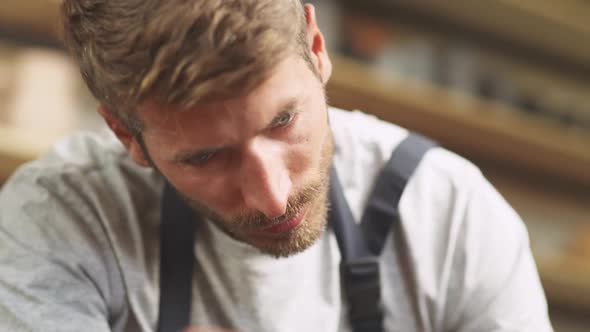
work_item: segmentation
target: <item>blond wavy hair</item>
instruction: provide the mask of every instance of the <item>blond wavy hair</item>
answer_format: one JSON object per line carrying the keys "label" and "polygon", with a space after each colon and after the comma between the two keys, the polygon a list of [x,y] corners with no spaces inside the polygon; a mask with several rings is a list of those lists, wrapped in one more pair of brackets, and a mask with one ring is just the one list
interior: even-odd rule
{"label": "blond wavy hair", "polygon": [[83,77],[91,92],[108,111],[135,133],[141,132],[141,123],[134,114],[134,109],[143,102],[153,100],[165,105],[169,104],[189,108],[203,102],[228,98],[248,91],[263,81],[277,64],[289,54],[299,54],[311,65],[307,43],[305,17],[302,5],[299,0],[64,0],[62,7],[64,41],[80,68]]}

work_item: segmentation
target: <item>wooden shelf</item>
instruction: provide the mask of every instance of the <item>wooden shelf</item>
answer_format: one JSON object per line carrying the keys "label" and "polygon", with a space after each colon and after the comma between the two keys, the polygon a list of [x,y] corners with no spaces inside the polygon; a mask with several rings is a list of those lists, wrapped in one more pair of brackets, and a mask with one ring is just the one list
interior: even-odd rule
{"label": "wooden shelf", "polygon": [[387,79],[377,73],[373,73],[371,67],[333,55],[334,74],[327,88],[329,98],[333,105],[348,109],[360,109],[386,120],[433,137],[449,148],[469,157],[502,164],[551,179],[567,182],[590,189],[590,135],[582,132],[569,132],[552,122],[526,115],[505,105],[483,101],[477,98],[453,93],[446,89],[437,87],[427,83]]}
{"label": "wooden shelf", "polygon": [[480,165],[483,173],[523,219],[527,226],[531,245],[544,288],[552,309],[558,308],[568,312],[572,311],[587,314],[590,310],[590,269],[587,263],[590,259],[590,191],[581,187],[556,186],[522,177],[510,171],[486,165]]}
{"label": "wooden shelf", "polygon": [[396,20],[418,22],[415,27],[439,31],[443,30],[454,35],[464,37],[481,45],[488,44],[495,48],[501,48],[508,53],[518,53],[529,61],[544,59],[573,74],[590,72],[590,43],[581,42],[590,38],[590,28],[587,22],[590,6],[586,1],[564,0],[558,3],[550,0],[490,0],[482,1],[460,0],[448,1],[426,0],[421,1],[403,0],[371,0],[367,1],[345,0],[349,5],[361,8],[363,12],[375,15],[395,17]]}
{"label": "wooden shelf", "polygon": [[0,183],[16,170],[22,164],[35,159],[42,153],[48,149],[53,140],[49,139],[37,133],[34,134],[29,131],[25,132],[17,130],[13,128],[5,126],[0,126]]}
{"label": "wooden shelf", "polygon": [[3,5],[0,8],[0,21],[4,28],[9,28],[29,34],[36,34],[57,39],[59,28],[59,10],[60,0],[2,0]]}
{"label": "wooden shelf", "polygon": [[590,270],[588,267],[588,258],[584,259],[568,257],[564,257],[557,259],[547,259],[537,258],[537,264],[540,272],[541,278],[547,297],[551,300],[553,304],[580,312],[590,312]]}

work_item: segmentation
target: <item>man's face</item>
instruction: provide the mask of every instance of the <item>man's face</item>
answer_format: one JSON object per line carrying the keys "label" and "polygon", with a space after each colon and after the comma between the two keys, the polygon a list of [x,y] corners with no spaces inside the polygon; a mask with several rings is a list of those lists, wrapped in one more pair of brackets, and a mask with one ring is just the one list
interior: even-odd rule
{"label": "man's face", "polygon": [[197,211],[207,217],[236,239],[246,242],[266,253],[276,256],[287,256],[304,250],[318,239],[326,223],[328,177],[332,154],[332,136],[328,125],[327,106],[322,83],[301,58],[293,56],[281,62],[266,81],[248,94],[229,100],[214,102],[183,111],[167,109],[154,105],[146,105],[137,110],[145,125],[143,137],[149,156],[157,168]]}

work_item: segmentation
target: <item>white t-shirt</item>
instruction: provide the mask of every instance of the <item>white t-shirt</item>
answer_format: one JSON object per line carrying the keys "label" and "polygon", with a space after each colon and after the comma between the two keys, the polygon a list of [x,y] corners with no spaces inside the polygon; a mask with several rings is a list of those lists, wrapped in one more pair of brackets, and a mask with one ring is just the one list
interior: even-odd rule
{"label": "white t-shirt", "polygon": [[[154,171],[135,165],[113,135],[85,133],[63,140],[46,156],[21,168],[5,185],[0,194],[0,331],[154,331],[158,314],[160,204],[163,181]],[[527,231],[519,217],[471,163],[441,147],[429,151],[410,180],[400,202],[401,222],[394,225],[381,257],[381,277],[386,331],[526,331],[537,332],[552,331],[545,298],[529,246]],[[329,229],[310,249],[289,258],[277,259],[263,255],[249,245],[236,241],[209,223],[198,224],[196,233],[192,323],[197,326],[219,326],[247,332],[332,331],[350,331],[340,289],[339,272],[340,254],[333,234]],[[406,130],[359,112],[347,112],[331,108],[330,121],[335,141],[334,163],[354,217],[360,219],[375,177],[394,149],[408,134]]]}

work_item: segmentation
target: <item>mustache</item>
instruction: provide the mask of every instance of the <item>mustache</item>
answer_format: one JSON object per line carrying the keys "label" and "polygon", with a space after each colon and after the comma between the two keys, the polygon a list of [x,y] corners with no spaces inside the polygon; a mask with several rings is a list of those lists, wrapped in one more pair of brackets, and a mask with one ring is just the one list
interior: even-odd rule
{"label": "mustache", "polygon": [[297,215],[301,210],[312,202],[322,193],[325,186],[325,181],[319,181],[309,185],[288,199],[286,210],[283,215],[273,218],[266,217],[262,212],[258,211],[251,213],[241,215],[232,219],[230,224],[232,228],[247,229],[258,229],[264,227],[268,227],[280,223]]}

